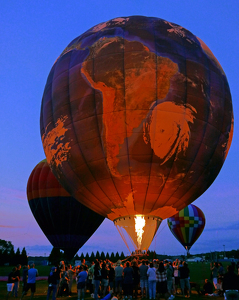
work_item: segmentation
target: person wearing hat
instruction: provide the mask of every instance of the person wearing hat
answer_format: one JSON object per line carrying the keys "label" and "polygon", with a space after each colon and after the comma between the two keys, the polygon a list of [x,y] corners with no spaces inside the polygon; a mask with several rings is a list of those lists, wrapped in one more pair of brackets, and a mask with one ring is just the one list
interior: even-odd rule
{"label": "person wearing hat", "polygon": [[52,291],[52,300],[55,300],[56,299],[57,285],[57,281],[58,277],[56,272],[57,268],[52,266],[51,271],[48,277],[48,287],[47,298],[45,299],[49,300],[51,293]]}

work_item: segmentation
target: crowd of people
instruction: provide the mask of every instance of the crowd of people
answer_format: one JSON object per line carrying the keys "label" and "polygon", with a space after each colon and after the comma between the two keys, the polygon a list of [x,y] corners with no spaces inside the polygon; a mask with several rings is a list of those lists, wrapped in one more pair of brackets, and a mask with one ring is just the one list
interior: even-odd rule
{"label": "crowd of people", "polygon": [[173,299],[180,290],[183,295],[190,297],[190,288],[189,275],[190,271],[186,262],[182,262],[177,259],[175,262],[153,260],[152,262],[145,260],[134,259],[132,262],[128,261],[123,262],[119,260],[116,265],[108,260],[104,261],[95,260],[89,267],[83,261],[81,266],[72,267],[71,265],[66,266],[63,260],[60,265],[52,268],[48,278],[49,288],[48,286],[47,300],[49,300],[51,293],[53,300],[58,296],[66,296],[71,295],[71,291],[72,283],[75,277],[77,284],[77,288],[78,300],[84,300],[85,294],[85,290],[88,290],[94,300],[98,300],[100,297],[105,298],[109,291],[120,299],[123,297],[127,299],[137,298],[139,295],[143,298],[156,299],[156,294],[161,295],[167,299]]}
{"label": "crowd of people", "polygon": [[[216,262],[210,264],[210,265],[212,284],[207,278],[203,287],[203,294],[206,295],[213,295],[224,296],[227,300],[231,299],[238,300],[239,298],[239,266],[234,263],[231,263],[233,264],[227,266],[227,271],[225,272],[224,268],[221,262],[218,263]],[[213,291],[213,286],[215,290],[215,292],[213,292]]]}
{"label": "crowd of people", "polygon": [[[117,263],[113,263],[108,260],[102,261],[96,260],[88,267],[84,260],[80,266],[73,267],[63,261],[51,268],[48,278],[48,283],[47,300],[51,299],[54,300],[58,297],[72,295],[72,284],[76,279],[77,287],[77,294],[78,300],[84,300],[86,289],[91,295],[95,300],[102,298],[106,300],[114,296],[118,299],[124,298],[124,300],[140,297],[142,298],[155,299],[161,297],[171,300],[178,294],[186,297],[190,297],[193,284],[190,280],[190,271],[187,263],[177,259],[173,262],[165,260],[163,261],[155,260],[151,261],[137,258],[130,261],[117,261]],[[223,268],[222,264],[215,263],[210,265],[211,275],[210,279],[205,278],[205,283],[202,290],[197,288],[198,293],[204,295],[216,296],[223,295],[229,300],[232,298],[239,299],[237,291],[232,296],[232,290],[239,290],[239,278],[235,271],[233,264],[229,266],[227,272]],[[24,266],[22,274],[23,288],[21,299],[25,296],[29,289],[31,290],[31,299],[33,299],[36,288],[36,279],[38,272],[33,264],[30,266]],[[18,297],[21,265],[14,267],[8,277],[8,285],[7,300],[11,292],[13,296]]]}

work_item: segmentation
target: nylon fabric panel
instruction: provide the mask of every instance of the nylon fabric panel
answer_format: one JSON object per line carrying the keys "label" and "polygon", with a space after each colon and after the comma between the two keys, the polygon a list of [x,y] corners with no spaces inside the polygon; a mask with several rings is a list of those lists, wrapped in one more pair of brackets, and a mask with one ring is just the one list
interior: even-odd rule
{"label": "nylon fabric panel", "polygon": [[187,206],[205,192],[213,182],[219,173],[228,153],[233,135],[233,114],[230,90],[224,71],[212,53],[202,41],[185,28],[162,19],[139,16],[132,16],[113,19],[93,27],[72,41],[60,55],[50,73],[42,99],[41,116],[41,135],[45,153],[53,172],[64,188],[80,202],[94,211],[111,220],[124,216],[141,214],[157,216],[162,219],[168,218]]}

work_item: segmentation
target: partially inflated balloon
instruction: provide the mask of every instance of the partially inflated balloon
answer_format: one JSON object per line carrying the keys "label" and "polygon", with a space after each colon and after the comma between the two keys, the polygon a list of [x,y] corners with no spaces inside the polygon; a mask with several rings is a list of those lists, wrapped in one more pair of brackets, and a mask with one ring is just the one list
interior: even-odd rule
{"label": "partially inflated balloon", "polygon": [[202,211],[196,206],[192,204],[191,204],[173,216],[167,219],[167,221],[169,228],[178,241],[184,246],[187,251],[189,251],[193,244],[194,244],[201,234],[205,226],[205,217]]}
{"label": "partially inflated balloon", "polygon": [[104,220],[104,217],[96,213],[83,205],[73,198],[69,194],[59,183],[51,171],[45,159],[34,168],[29,178],[27,186],[27,196],[31,210],[37,222],[44,233],[53,246],[62,249],[68,259],[71,259],[92,235]]}
{"label": "partially inflated balloon", "polygon": [[[82,203],[103,216],[123,224],[126,219],[130,222],[136,216],[160,220],[170,217],[199,197],[213,182],[221,169],[231,144],[233,129],[233,117],[231,96],[225,73],[217,60],[207,46],[197,37],[181,26],[156,18],[135,16],[114,19],[95,26],[72,41],[57,59],[49,74],[43,95],[41,111],[41,136],[47,160],[56,176],[69,193]],[[158,226],[157,221],[154,228]]]}

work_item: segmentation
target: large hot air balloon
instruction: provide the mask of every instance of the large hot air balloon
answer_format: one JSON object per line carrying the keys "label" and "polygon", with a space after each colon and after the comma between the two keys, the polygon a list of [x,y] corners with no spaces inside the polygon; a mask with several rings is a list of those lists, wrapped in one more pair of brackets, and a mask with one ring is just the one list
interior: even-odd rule
{"label": "large hot air balloon", "polygon": [[70,260],[92,235],[104,220],[104,217],[98,214],[86,207],[69,195],[69,194],[58,182],[56,178],[53,174],[46,160],[43,160],[34,168],[29,178],[27,185],[27,195],[30,208],[38,224],[52,245],[63,250],[66,257]]}
{"label": "large hot air balloon", "polygon": [[167,222],[170,230],[176,238],[185,248],[188,254],[193,244],[194,244],[201,234],[205,226],[205,217],[202,211],[196,206],[191,204],[173,216],[167,219]]}
{"label": "large hot air balloon", "polygon": [[233,116],[231,96],[226,76],[221,66],[205,43],[183,27],[158,18],[138,16],[113,19],[95,26],[73,40],[58,57],[49,74],[43,95],[40,122],[42,142],[47,159],[55,175],[68,192],[83,204],[100,214],[114,221],[116,225],[127,230],[138,249],[147,249],[151,241],[146,236],[148,223],[153,237],[161,221],[177,213],[204,193],[216,178],[225,160],[231,143],[233,130]]}

